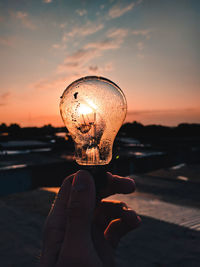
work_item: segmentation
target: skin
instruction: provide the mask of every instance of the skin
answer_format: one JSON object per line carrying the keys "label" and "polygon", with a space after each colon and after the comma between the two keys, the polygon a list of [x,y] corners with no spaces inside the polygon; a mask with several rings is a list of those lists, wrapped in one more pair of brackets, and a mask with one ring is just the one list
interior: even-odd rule
{"label": "skin", "polygon": [[[121,238],[130,231],[138,227],[141,221],[140,217],[123,202],[103,200],[96,202],[96,193],[93,179],[89,172],[81,170],[76,173],[69,176],[65,179],[61,187],[54,204],[49,214],[45,225],[43,242],[43,246],[40,264],[41,267],[114,267],[115,250]],[[123,178],[107,172],[108,182],[106,188],[101,192],[100,197],[102,199],[116,193],[121,193],[126,194],[134,192],[135,188],[135,184],[133,180],[128,178]]]}

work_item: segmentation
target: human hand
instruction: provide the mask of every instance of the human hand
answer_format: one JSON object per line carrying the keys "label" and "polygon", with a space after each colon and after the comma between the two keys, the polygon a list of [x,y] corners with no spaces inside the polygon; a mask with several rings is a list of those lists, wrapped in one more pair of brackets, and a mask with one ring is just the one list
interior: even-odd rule
{"label": "human hand", "polygon": [[[102,200],[96,203],[96,192],[93,179],[89,172],[80,170],[76,173],[69,176],[65,179],[56,198],[55,202],[48,216],[44,231],[44,235],[43,246],[40,264],[41,267],[114,267],[114,251],[122,236],[139,226],[141,219],[134,211],[129,209],[125,203],[117,201]],[[122,194],[132,193],[135,189],[135,185],[132,179],[120,177],[107,172],[108,180],[107,186],[101,193],[101,199],[117,193],[124,193]]]}

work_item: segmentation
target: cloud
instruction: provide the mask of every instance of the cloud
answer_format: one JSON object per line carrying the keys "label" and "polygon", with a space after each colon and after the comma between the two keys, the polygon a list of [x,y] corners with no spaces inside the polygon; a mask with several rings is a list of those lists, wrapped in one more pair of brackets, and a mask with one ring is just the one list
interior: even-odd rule
{"label": "cloud", "polygon": [[54,44],[53,43],[52,48],[58,50],[66,49],[66,45],[64,44]]}
{"label": "cloud", "polygon": [[67,58],[63,61],[65,62],[61,64],[57,67],[57,71],[58,73],[65,72],[77,72],[81,71],[81,70],[85,64],[89,62],[92,59],[96,57],[100,56],[98,49],[92,48],[82,48],[84,49],[80,49],[72,54],[72,55],[65,57]]}
{"label": "cloud", "polygon": [[[85,76],[89,74],[98,74],[104,75],[105,72],[109,72],[113,70],[113,63],[109,62],[100,67],[96,65],[84,66],[80,66],[78,62],[77,61],[78,66],[72,66],[73,62],[71,61],[71,67],[70,65],[70,61],[73,57],[77,59],[78,55],[82,55],[83,57],[85,56],[83,52],[79,51],[76,54],[72,55],[71,59],[70,59],[69,58],[67,63],[66,61],[66,66],[62,66],[66,68],[65,71],[64,75],[59,73],[47,79],[42,79],[35,83],[30,84],[29,87],[38,90],[44,90],[48,91],[52,90],[61,89],[61,91],[72,82],[82,76]],[[73,72],[72,69],[77,71]],[[66,70],[67,68],[68,72]]]}
{"label": "cloud", "polygon": [[[112,29],[108,31],[105,39],[95,42],[91,42],[87,44],[81,49],[66,57],[66,58],[63,63],[58,66],[57,69],[57,73],[78,71],[80,72],[84,70],[87,63],[88,63],[93,59],[98,57],[102,55],[104,51],[109,50],[116,49],[120,48],[120,47],[128,33],[128,29],[119,28],[115,28],[117,29]],[[95,66],[91,66],[90,71],[96,71],[96,67]],[[107,71],[109,67],[107,65]]]}
{"label": "cloud", "polygon": [[52,48],[59,49],[60,47],[60,45],[58,44],[54,44],[53,43]]}
{"label": "cloud", "polygon": [[119,4],[112,6],[112,7],[109,11],[109,17],[114,18],[115,18],[119,17],[123,15],[127,12],[131,10],[132,10],[135,5],[135,3],[131,3],[128,5],[123,7],[121,4]]}
{"label": "cloud", "polygon": [[106,63],[104,68],[106,72],[107,71],[111,71],[115,68],[114,67],[112,62],[108,62],[110,63]]}
{"label": "cloud", "polygon": [[121,39],[127,36],[128,32],[128,29],[122,28],[113,28],[115,29],[110,29],[107,34],[108,37],[113,38],[119,38]]}
{"label": "cloud", "polygon": [[94,57],[93,51],[94,52],[96,52],[92,49],[80,49],[70,56],[66,58],[65,62],[69,64],[75,63],[73,62],[87,61],[92,58]]}
{"label": "cloud", "polygon": [[56,88],[63,87],[63,84],[65,80],[65,77],[54,77],[50,79],[42,79],[37,82],[30,85],[30,87],[33,87],[38,90],[49,90],[53,88],[55,89]]}
{"label": "cloud", "polygon": [[52,76],[50,78],[42,79],[36,82],[29,85],[31,89],[32,88],[33,88],[37,90],[44,90],[49,91],[54,90],[60,90],[61,95],[64,88],[65,88],[75,80],[79,78],[80,78],[80,73],[73,74],[69,73],[68,74]]}
{"label": "cloud", "polygon": [[[150,37],[150,33],[153,31],[150,29],[144,29],[142,30],[134,30],[130,31],[130,35],[131,33],[132,35],[141,37],[143,37],[138,39],[143,40],[143,41],[140,41],[136,43],[136,45],[138,49],[140,52],[144,50],[145,45],[144,40],[146,40],[143,38],[150,39],[151,35]],[[144,58],[144,55],[140,53],[137,56],[140,58]]]}
{"label": "cloud", "polygon": [[92,48],[100,50],[104,50],[117,49],[120,47],[128,33],[128,29],[118,28],[117,29],[113,29],[109,30],[107,34],[107,38],[101,41],[88,43],[85,47],[86,49],[88,48]]}
{"label": "cloud", "polygon": [[117,41],[116,43],[113,39],[107,39],[97,42],[93,42],[89,43],[84,47],[87,49],[95,49],[100,51],[101,50],[105,50],[116,49],[120,47],[120,45],[121,41]]}
{"label": "cloud", "polygon": [[144,50],[144,43],[142,42],[138,42],[137,45],[138,50],[140,50],[140,51]]}
{"label": "cloud", "polygon": [[28,14],[26,12],[18,11],[16,13],[12,13],[13,16],[20,21],[21,21],[22,24],[25,28],[33,30],[37,27],[30,21]]}
{"label": "cloud", "polygon": [[11,47],[12,46],[14,41],[13,38],[9,37],[0,37],[0,45],[4,46],[8,46]]}
{"label": "cloud", "polygon": [[149,39],[150,37],[150,33],[153,31],[149,29],[144,29],[146,30],[134,30],[130,33],[137,36],[143,36],[147,38],[145,39]]}
{"label": "cloud", "polygon": [[138,58],[143,59],[144,58],[144,54],[138,53],[137,56]]}
{"label": "cloud", "polygon": [[8,101],[12,95],[10,92],[6,92],[1,94],[0,95],[0,106],[6,105]]}
{"label": "cloud", "polygon": [[113,64],[114,63],[110,62],[108,64],[107,62],[104,66],[100,67],[96,66],[98,65],[91,65],[88,67],[88,71],[89,73],[95,75],[93,74],[98,74],[99,76],[99,73],[109,72],[113,70]]}
{"label": "cloud", "polygon": [[85,9],[78,9],[75,11],[79,16],[83,16],[87,14],[87,10]]}
{"label": "cloud", "polygon": [[96,66],[89,66],[89,68],[88,68],[90,72],[95,73],[99,70],[99,68],[96,64]]}
{"label": "cloud", "polygon": [[16,18],[21,19],[23,19],[27,17],[28,16],[27,13],[19,11],[16,13]]}
{"label": "cloud", "polygon": [[11,95],[11,93],[9,92],[8,92],[1,94],[0,97],[2,100],[7,100]]}
{"label": "cloud", "polygon": [[62,23],[58,26],[60,26],[60,28],[65,28],[66,24],[67,23]]}
{"label": "cloud", "polygon": [[86,36],[91,35],[99,31],[104,28],[104,25],[102,23],[98,24],[93,23],[89,21],[84,25],[82,26],[75,26],[71,31],[67,32],[64,33],[63,37],[63,41],[67,41],[68,39],[76,36],[80,37],[81,36]]}
{"label": "cloud", "polygon": [[[110,62],[102,66],[98,66],[95,64],[91,64],[92,60],[103,55],[104,51],[108,50],[117,49],[120,47],[124,40],[124,39],[128,34],[128,29],[120,28],[111,28],[106,34],[105,39],[100,41],[87,43],[82,49],[79,49],[73,53],[68,55],[61,64],[58,65],[56,70],[54,79],[50,82],[46,80],[42,81],[42,80],[33,86],[36,88],[44,89],[48,88],[54,88],[58,85],[63,81],[62,75],[68,78],[70,77],[77,78],[81,76],[88,75],[88,73],[103,73],[108,72],[113,70],[113,64]],[[54,43],[53,48],[56,49],[60,49],[60,45]],[[95,28],[96,30],[96,25]],[[77,30],[76,33],[77,35]]]}

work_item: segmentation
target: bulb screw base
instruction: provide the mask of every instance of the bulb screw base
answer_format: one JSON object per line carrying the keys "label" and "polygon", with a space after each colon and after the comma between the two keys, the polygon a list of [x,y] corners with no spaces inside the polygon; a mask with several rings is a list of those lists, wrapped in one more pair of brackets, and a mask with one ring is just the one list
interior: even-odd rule
{"label": "bulb screw base", "polygon": [[106,186],[108,181],[107,172],[107,165],[100,165],[92,166],[86,165],[88,166],[84,166],[83,170],[84,169],[88,171],[89,171],[93,178],[95,183],[96,191],[96,197],[97,201],[101,200],[101,192]]}

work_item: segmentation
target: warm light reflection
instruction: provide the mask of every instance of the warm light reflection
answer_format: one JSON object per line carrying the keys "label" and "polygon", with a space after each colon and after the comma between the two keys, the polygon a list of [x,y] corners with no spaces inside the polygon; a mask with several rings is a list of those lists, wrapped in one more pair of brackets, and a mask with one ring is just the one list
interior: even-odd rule
{"label": "warm light reflection", "polygon": [[61,187],[43,187],[39,189],[42,190],[55,193],[57,194],[60,188]]}
{"label": "warm light reflection", "polygon": [[88,98],[87,103],[92,109],[96,110],[97,108],[97,106],[92,102],[93,101],[89,99]]}
{"label": "warm light reflection", "polygon": [[89,114],[93,112],[92,108],[91,108],[88,106],[84,104],[81,104],[78,109],[78,113],[81,115],[85,115]]}
{"label": "warm light reflection", "polygon": [[104,165],[109,163],[112,158],[112,148],[115,137],[125,118],[127,108],[125,96],[120,88],[110,80],[97,76],[88,76],[77,80],[72,83],[67,87],[62,95],[60,103],[60,112],[64,123],[72,137],[75,143],[76,154],[76,162],[80,165]]}

